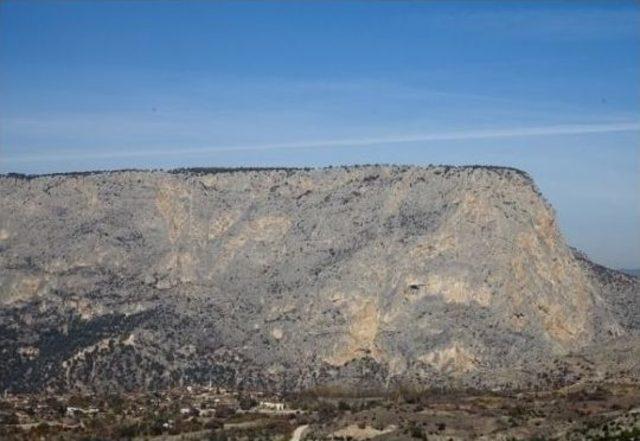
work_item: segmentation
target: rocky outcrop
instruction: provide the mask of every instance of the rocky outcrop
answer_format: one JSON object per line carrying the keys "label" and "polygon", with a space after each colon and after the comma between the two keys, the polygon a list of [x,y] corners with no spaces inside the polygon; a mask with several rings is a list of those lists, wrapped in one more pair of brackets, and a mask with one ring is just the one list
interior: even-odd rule
{"label": "rocky outcrop", "polygon": [[172,171],[124,171],[42,176],[6,175],[0,179],[0,354],[0,388],[15,390],[91,388],[157,388],[197,382],[267,389],[297,389],[328,382],[360,387],[376,387],[407,381],[436,385],[487,387],[521,387],[534,385],[537,377],[528,367],[615,339],[629,339],[640,334],[640,285],[638,279],[596,266],[566,245],[558,230],[553,212],[525,172],[495,167],[391,167],[365,166],[314,170],[282,169],[246,170],[202,169]]}

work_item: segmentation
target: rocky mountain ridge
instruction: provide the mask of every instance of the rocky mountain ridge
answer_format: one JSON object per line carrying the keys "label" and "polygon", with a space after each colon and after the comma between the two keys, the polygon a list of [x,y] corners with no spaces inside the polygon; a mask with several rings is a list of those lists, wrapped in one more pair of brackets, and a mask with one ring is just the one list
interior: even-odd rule
{"label": "rocky mountain ridge", "polygon": [[[46,388],[53,390],[162,388],[179,384],[207,383],[259,389],[292,390],[326,383],[365,388],[408,382],[447,387],[522,388],[543,384],[561,360],[602,347],[635,347],[640,330],[640,284],[639,279],[597,266],[567,246],[559,233],[553,211],[526,172],[500,167],[415,167],[363,166],[322,169],[207,169],[99,172],[42,176],[6,175],[0,178],[0,352],[5,361],[0,367],[0,388],[19,391]],[[621,367],[633,379],[640,367],[598,354],[598,374]],[[552,381],[577,381],[566,370]]]}

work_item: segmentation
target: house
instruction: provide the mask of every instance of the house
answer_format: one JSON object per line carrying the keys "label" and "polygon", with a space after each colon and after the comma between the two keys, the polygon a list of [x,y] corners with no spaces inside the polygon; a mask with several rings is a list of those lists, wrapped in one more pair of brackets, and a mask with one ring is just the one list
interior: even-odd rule
{"label": "house", "polygon": [[275,411],[283,411],[284,409],[284,403],[275,402],[271,402],[261,401],[258,406],[259,410],[260,409]]}
{"label": "house", "polygon": [[66,414],[71,417],[75,416],[84,415],[91,415],[99,413],[99,409],[95,408],[91,408],[85,409],[77,407],[67,407],[66,410]]}

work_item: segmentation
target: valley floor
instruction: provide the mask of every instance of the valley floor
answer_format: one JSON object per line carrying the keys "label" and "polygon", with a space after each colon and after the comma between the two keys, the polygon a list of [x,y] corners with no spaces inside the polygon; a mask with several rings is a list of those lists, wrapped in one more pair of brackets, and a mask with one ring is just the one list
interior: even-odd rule
{"label": "valley floor", "polygon": [[124,439],[153,440],[359,440],[375,439],[379,441],[422,440],[640,440],[640,387],[635,384],[602,383],[576,385],[566,388],[543,392],[498,393],[488,392],[448,392],[402,388],[384,393],[343,393],[335,389],[316,390],[283,397],[202,387],[191,387],[153,393],[134,393],[96,397],[88,395],[7,395],[0,402],[0,440],[101,440]]}

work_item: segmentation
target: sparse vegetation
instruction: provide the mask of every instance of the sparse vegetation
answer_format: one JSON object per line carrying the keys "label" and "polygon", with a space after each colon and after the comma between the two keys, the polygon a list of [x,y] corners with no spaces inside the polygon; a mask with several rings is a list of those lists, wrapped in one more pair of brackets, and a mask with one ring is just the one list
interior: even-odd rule
{"label": "sparse vegetation", "polygon": [[[51,398],[32,395],[11,395],[0,401],[0,438],[22,440],[41,439],[79,440],[90,439],[125,439],[166,435],[186,435],[195,440],[288,440],[296,427],[308,424],[314,439],[331,439],[333,432],[355,430],[360,433],[389,434],[395,440],[447,439],[450,435],[464,433],[466,437],[479,436],[487,425],[493,427],[494,433],[507,435],[517,428],[521,440],[552,440],[556,429],[562,431],[566,440],[621,441],[637,440],[640,435],[640,412],[630,410],[640,406],[640,386],[629,385],[622,387],[604,384],[575,388],[569,393],[554,391],[499,393],[479,390],[459,391],[432,390],[405,384],[388,390],[364,390],[324,387],[289,395],[282,399],[246,390],[239,392],[225,392],[215,388],[193,387],[148,393],[111,394],[100,396],[78,393]],[[282,402],[287,410],[279,411],[259,408],[260,401]]]}

